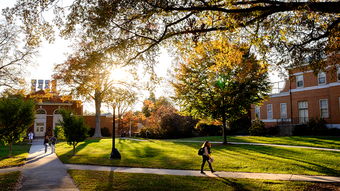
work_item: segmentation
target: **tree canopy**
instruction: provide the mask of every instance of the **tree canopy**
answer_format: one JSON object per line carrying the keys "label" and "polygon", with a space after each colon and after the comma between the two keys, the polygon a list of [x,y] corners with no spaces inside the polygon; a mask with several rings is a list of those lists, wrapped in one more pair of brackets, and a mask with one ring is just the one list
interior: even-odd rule
{"label": "tree canopy", "polygon": [[25,135],[27,130],[33,123],[35,118],[34,105],[33,101],[27,100],[26,102],[22,97],[14,96],[0,98],[0,140],[9,145],[10,149],[10,156],[12,151],[12,144],[22,140]]}
{"label": "tree canopy", "polygon": [[191,52],[184,62],[180,64],[180,66],[176,74],[176,79],[173,83],[175,90],[175,98],[180,105],[182,111],[198,118],[208,118],[221,121],[223,125],[224,142],[226,143],[226,124],[236,120],[243,115],[241,114],[247,113],[251,104],[256,104],[262,101],[266,96],[270,89],[267,70],[268,65],[256,60],[254,55],[249,54],[249,49],[245,46],[230,45],[226,39],[220,39],[203,43],[199,43]]}
{"label": "tree canopy", "polygon": [[75,0],[68,6],[63,7],[58,1],[50,0],[31,0],[29,1],[18,1],[17,6],[6,15],[17,15],[21,17],[28,28],[27,32],[33,35],[38,33],[45,28],[48,29],[46,20],[42,19],[40,13],[52,7],[55,11],[55,24],[60,27],[62,36],[71,37],[80,36],[85,39],[100,35],[105,37],[110,42],[106,48],[108,52],[121,52],[123,62],[130,62],[137,58],[146,61],[153,61],[154,54],[159,48],[160,44],[184,39],[198,41],[204,38],[214,38],[217,32],[228,36],[233,43],[250,43],[252,49],[266,60],[278,65],[295,65],[307,63],[316,64],[324,60],[327,55],[339,53],[339,26],[340,1],[310,0],[254,0],[250,1],[236,0],[125,0],[101,0],[97,1],[89,0]]}

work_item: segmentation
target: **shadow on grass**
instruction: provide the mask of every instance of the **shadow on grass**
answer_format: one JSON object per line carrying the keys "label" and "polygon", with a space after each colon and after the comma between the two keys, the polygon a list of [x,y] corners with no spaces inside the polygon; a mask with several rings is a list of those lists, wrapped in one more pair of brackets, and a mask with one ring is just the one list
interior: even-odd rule
{"label": "shadow on grass", "polygon": [[[61,155],[57,155],[63,163],[68,163],[69,159],[73,158],[72,157],[77,155],[77,152],[81,151],[82,149],[86,148],[87,145],[98,142],[102,139],[88,139],[86,140],[85,141],[80,143],[80,144],[76,146],[75,151],[75,155],[73,155],[73,148],[69,151]],[[58,145],[57,143],[56,148]]]}

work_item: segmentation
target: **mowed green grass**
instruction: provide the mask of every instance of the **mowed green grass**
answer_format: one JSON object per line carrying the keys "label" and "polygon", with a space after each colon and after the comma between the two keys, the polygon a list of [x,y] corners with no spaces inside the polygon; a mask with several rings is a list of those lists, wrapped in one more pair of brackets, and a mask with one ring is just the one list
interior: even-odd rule
{"label": "mowed green grass", "polygon": [[271,190],[275,191],[286,190],[321,190],[319,189],[335,190],[340,184],[325,184],[306,182],[259,180],[249,179],[216,178],[185,176],[162,175],[146,174],[119,173],[115,172],[91,171],[77,170],[69,170],[69,173],[74,180],[77,186],[81,190],[92,190],[99,191],[104,190],[127,191],[131,190],[136,191],[182,191],[216,191],[239,190]]}
{"label": "mowed green grass", "polygon": [[[322,136],[318,137],[300,136],[277,137],[255,136],[228,136],[226,141],[235,142],[260,143],[272,144],[289,145],[302,146],[317,147],[337,149],[340,149],[340,136]],[[209,136],[207,137],[199,137],[179,139],[175,139],[178,141],[182,140],[187,141],[193,140],[194,141],[218,141],[222,142],[224,137],[220,136]]]}
{"label": "mowed green grass", "polygon": [[16,185],[20,176],[20,172],[18,171],[14,172],[4,173],[0,173],[0,191],[9,191],[16,190]]}
{"label": "mowed green grass", "polygon": [[[111,150],[111,139],[88,140],[79,144],[76,155],[72,157],[72,147],[63,142],[58,144],[56,150],[59,157],[64,163],[103,165],[134,167],[159,168],[176,169],[189,169],[200,170],[201,156],[197,156],[197,151],[201,144],[199,143],[187,143],[155,140],[145,141],[137,141],[122,139],[116,140],[116,145],[122,156],[122,160],[110,160],[109,157]],[[269,173],[278,173],[299,174],[340,176],[340,167],[339,162],[340,156],[340,152],[330,151],[323,151],[307,149],[263,146],[239,145],[231,145],[213,144],[212,150],[212,154],[215,160],[213,164],[215,171],[222,171],[256,172]]]}
{"label": "mowed green grass", "polygon": [[27,143],[23,143],[21,144],[17,144],[13,145],[12,150],[12,156],[8,158],[9,150],[8,146],[4,147],[2,144],[0,147],[0,168],[8,167],[13,166],[17,166],[24,165],[26,161],[27,156],[31,145],[25,144]]}

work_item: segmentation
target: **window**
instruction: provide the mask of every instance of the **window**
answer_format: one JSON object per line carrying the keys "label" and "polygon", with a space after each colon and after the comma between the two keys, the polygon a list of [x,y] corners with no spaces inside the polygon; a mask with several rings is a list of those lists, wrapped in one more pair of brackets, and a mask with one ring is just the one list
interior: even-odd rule
{"label": "window", "polygon": [[280,103],[280,118],[283,119],[287,119],[287,104],[285,103]]}
{"label": "window", "polygon": [[255,106],[255,119],[260,119],[260,106]]}
{"label": "window", "polygon": [[299,123],[304,123],[308,122],[308,102],[306,101],[300,101],[302,102],[298,102],[299,118]]}
{"label": "window", "polygon": [[337,80],[340,81],[340,66],[337,70]]}
{"label": "window", "polygon": [[326,99],[320,99],[320,117],[323,118],[327,118],[329,117],[328,106],[328,100]]}
{"label": "window", "polygon": [[326,84],[326,73],[324,72],[320,72],[318,75],[318,83],[319,85]]}
{"label": "window", "polygon": [[36,112],[36,114],[46,114],[46,111],[43,109],[38,109]]}
{"label": "window", "polygon": [[297,87],[303,87],[304,86],[303,75],[299,75],[297,76],[296,77],[296,83]]}
{"label": "window", "polygon": [[272,104],[268,104],[267,107],[267,119],[273,119],[273,115]]}

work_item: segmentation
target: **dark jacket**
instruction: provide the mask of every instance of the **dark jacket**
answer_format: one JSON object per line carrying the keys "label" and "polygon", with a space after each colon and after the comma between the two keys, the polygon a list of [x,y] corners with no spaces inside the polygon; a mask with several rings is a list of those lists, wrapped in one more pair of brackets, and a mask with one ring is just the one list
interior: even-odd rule
{"label": "dark jacket", "polygon": [[49,143],[49,139],[48,138],[44,138],[44,144]]}

